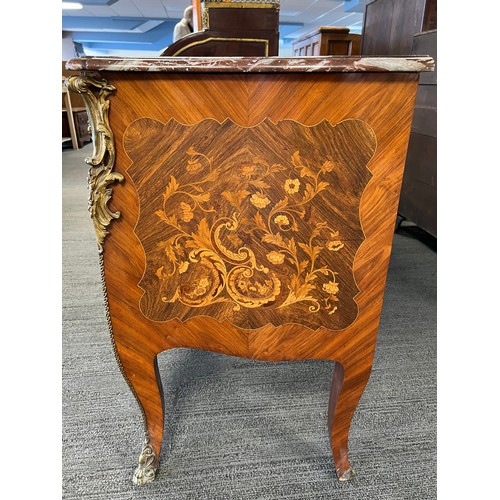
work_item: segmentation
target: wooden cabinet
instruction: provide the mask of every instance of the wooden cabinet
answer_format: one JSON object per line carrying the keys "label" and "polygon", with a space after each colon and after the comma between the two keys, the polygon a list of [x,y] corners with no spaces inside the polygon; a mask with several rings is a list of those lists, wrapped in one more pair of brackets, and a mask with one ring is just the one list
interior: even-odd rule
{"label": "wooden cabinet", "polygon": [[163,392],[157,366],[157,354],[172,348],[195,348],[266,361],[317,359],[336,361],[328,406],[329,416],[325,438],[330,441],[338,479],[349,480],[353,474],[348,456],[348,435],[353,415],[369,378],[375,349],[419,72],[433,69],[432,58],[365,58],[353,57],[267,58],[220,58],[76,59],[68,62],[69,69],[85,71],[69,78],[69,89],[82,95],[89,109],[96,147],[89,172],[90,212],[96,233],[108,323],[118,364],[138,401],[144,418],[145,438],[133,480],[137,485],[155,480],[164,428]]}
{"label": "wooden cabinet", "polygon": [[363,21],[363,35],[361,53],[365,55],[407,55],[411,53],[414,34],[430,28],[424,28],[426,19],[431,17],[431,11],[426,11],[426,5],[430,0],[371,0],[366,3]]}
{"label": "wooden cabinet", "polygon": [[[398,212],[401,217],[409,220],[433,236],[437,238],[437,68],[436,71],[422,76],[420,80],[417,94],[405,168]],[[429,54],[435,58],[437,67],[437,29],[417,34],[413,37],[412,54]]]}
{"label": "wooden cabinet", "polygon": [[[419,84],[407,157],[398,213],[402,219],[407,219],[423,229],[433,236],[437,236],[437,71],[422,76]],[[437,0],[372,0],[366,4],[365,10],[362,47],[362,55],[403,55],[410,54],[429,55],[436,60],[437,54]]]}
{"label": "wooden cabinet", "polygon": [[313,56],[336,55],[356,55],[360,54],[361,40],[361,35],[355,34],[351,34],[349,28],[339,27],[320,27],[320,28],[293,41],[293,56]]}

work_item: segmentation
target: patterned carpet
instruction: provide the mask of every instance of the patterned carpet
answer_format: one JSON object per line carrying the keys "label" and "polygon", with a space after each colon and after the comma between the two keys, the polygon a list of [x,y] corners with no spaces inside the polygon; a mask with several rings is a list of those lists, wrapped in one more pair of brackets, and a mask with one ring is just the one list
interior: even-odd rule
{"label": "patterned carpet", "polygon": [[183,500],[264,499],[428,500],[436,498],[436,243],[415,227],[403,224],[395,237],[372,376],[353,419],[350,436],[350,460],[358,475],[349,483],[340,483],[335,475],[327,433],[327,405],[334,363],[313,361],[272,363],[254,361],[188,349],[171,350],[158,356],[166,403],[166,430],[156,482],[142,487],[133,486],[131,479],[141,447],[144,429],[139,408],[118,368],[109,339],[103,303],[97,249],[92,225],[87,209],[87,168],[83,157],[91,155],[91,144],[78,151],[63,150],[63,459],[63,498],[92,500],[165,499]]}

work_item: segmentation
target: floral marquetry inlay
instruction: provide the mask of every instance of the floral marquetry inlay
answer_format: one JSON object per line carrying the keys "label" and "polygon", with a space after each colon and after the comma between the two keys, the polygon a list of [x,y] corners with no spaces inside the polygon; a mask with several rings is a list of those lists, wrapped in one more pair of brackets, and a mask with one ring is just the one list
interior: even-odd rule
{"label": "floral marquetry inlay", "polygon": [[253,127],[242,127],[228,120],[222,123],[208,119],[195,125],[183,125],[174,120],[164,124],[144,117],[134,122],[127,128],[124,139],[125,150],[133,162],[127,171],[136,186],[140,207],[140,214],[135,231],[145,250],[146,268],[139,286],[145,291],[140,306],[143,314],[153,321],[165,321],[175,318],[185,321],[196,316],[210,316],[220,321],[227,320],[241,328],[258,328],[268,324],[298,323],[313,329],[323,326],[332,329],[344,329],[355,320],[358,312],[355,296],[359,293],[352,270],[355,255],[364,238],[359,213],[361,195],[371,176],[367,166],[375,150],[376,141],[371,127],[359,120],[349,120],[333,125],[326,120],[313,127],[287,120],[275,124],[268,119]]}

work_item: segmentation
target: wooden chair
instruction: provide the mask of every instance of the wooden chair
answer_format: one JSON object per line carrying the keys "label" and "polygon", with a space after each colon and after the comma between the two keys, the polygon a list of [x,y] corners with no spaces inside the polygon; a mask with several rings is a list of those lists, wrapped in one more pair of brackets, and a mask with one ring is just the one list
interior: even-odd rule
{"label": "wooden chair", "polygon": [[64,97],[65,101],[65,110],[67,114],[69,126],[70,134],[70,138],[64,137],[63,136],[62,141],[65,142],[71,139],[73,149],[79,149],[78,145],[78,141],[76,129],[74,120],[73,111],[70,94],[65,84],[66,77],[62,75],[62,93]]}

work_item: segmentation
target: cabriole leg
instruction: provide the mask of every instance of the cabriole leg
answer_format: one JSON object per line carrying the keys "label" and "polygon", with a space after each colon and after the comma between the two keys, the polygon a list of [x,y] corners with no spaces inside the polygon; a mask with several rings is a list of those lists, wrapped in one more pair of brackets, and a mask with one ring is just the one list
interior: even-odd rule
{"label": "cabriole leg", "polygon": [[149,358],[140,358],[138,353],[123,349],[116,349],[121,352],[120,359],[124,375],[141,407],[145,424],[145,440],[138,461],[138,465],[133,474],[133,484],[142,485],[154,481],[158,464],[163,434],[164,416],[163,391],[157,364],[157,357]]}
{"label": "cabriole leg", "polygon": [[363,364],[361,369],[355,365],[346,365],[336,362],[329,402],[328,422],[331,438],[332,451],[336,469],[337,476],[340,481],[346,481],[352,479],[354,472],[350,464],[348,454],[348,436],[352,418],[360,398],[368,382],[371,369],[371,365],[367,366]]}

